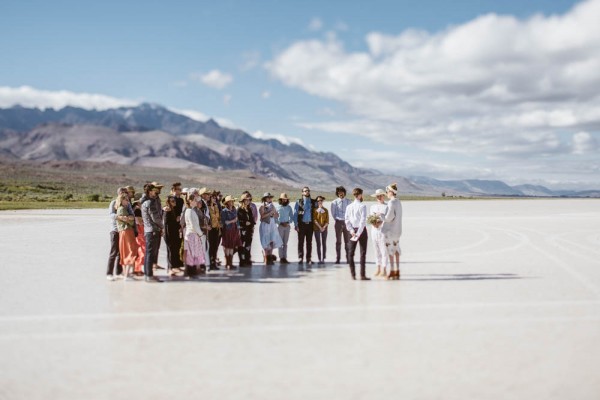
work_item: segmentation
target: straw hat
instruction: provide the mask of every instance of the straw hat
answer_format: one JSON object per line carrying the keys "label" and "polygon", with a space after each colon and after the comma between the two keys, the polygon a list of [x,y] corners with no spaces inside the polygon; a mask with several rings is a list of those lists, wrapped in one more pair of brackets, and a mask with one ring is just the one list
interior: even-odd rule
{"label": "straw hat", "polygon": [[244,201],[246,199],[252,199],[252,196],[248,193],[243,193],[240,198],[240,201]]}
{"label": "straw hat", "polygon": [[274,196],[269,192],[265,192],[263,195],[262,199],[261,197],[261,202],[263,202],[268,198],[273,198]]}
{"label": "straw hat", "polygon": [[227,196],[226,195],[222,201],[224,205],[225,204],[229,202],[229,201],[233,201],[237,200],[233,197],[234,196],[228,195]]}
{"label": "straw hat", "polygon": [[162,185],[155,181],[151,182],[151,183],[155,188],[159,188],[160,189],[164,187],[164,185]]}
{"label": "straw hat", "polygon": [[281,193],[279,199],[290,200],[289,196],[285,193]]}
{"label": "straw hat", "polygon": [[381,189],[377,189],[374,193],[369,196],[374,197],[382,196],[386,195],[386,193],[385,191]]}
{"label": "straw hat", "polygon": [[210,195],[212,194],[212,191],[211,191],[205,187],[204,187],[200,189],[199,190],[198,194],[201,195],[205,194]]}

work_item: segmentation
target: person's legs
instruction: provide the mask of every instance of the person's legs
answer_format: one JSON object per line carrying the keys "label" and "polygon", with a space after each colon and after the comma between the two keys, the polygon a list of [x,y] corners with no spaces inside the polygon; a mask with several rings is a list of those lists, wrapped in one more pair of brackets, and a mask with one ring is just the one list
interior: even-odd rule
{"label": "person's legs", "polygon": [[304,256],[304,242],[306,238],[306,233],[304,229],[303,228],[303,223],[299,222],[298,227],[298,256],[301,263]]}
{"label": "person's legs", "polygon": [[366,276],[366,255],[367,251],[368,239],[367,230],[365,229],[362,233],[358,240],[360,247],[360,260],[361,274],[361,278],[365,278]]}
{"label": "person's legs", "polygon": [[306,259],[309,263],[312,259],[312,242],[314,230],[313,229],[312,224],[304,224],[306,231]]}
{"label": "person's legs", "polygon": [[283,243],[281,247],[279,249],[279,254],[280,260],[282,259],[286,261],[287,261],[287,251],[289,236],[290,229],[289,225],[284,227],[280,225],[278,228],[279,233]]}
{"label": "person's legs", "polygon": [[350,240],[350,234],[346,227],[345,222],[342,227],[342,233],[344,240],[344,247],[346,251],[346,260],[348,263],[348,256],[349,258],[348,249],[348,244]]}
{"label": "person's legs", "polygon": [[322,250],[321,244],[321,240],[322,232],[320,231],[314,231],[314,233],[316,241],[317,250],[318,260],[321,261],[322,257],[321,258],[322,253],[321,248]]}
{"label": "person's legs", "polygon": [[321,233],[322,243],[322,257],[321,261],[323,261],[326,259],[327,245],[327,241],[328,231],[326,230]]}
{"label": "person's legs", "polygon": [[155,242],[154,238],[155,234],[154,232],[146,232],[145,234],[146,246],[146,250],[144,268],[144,273],[146,277],[153,277],[153,266],[154,260],[153,256],[154,252]]}
{"label": "person's legs", "polygon": [[117,275],[121,273],[122,268],[119,263],[120,262],[119,249],[119,233],[116,231],[110,233],[110,249],[107,268],[107,273],[106,271],[107,276],[113,276],[114,272],[115,264],[117,264]]}
{"label": "person's legs", "polygon": [[[336,264],[340,262],[341,253],[342,233],[343,233],[344,221],[336,220],[335,219],[334,230],[335,228],[336,242]],[[347,246],[346,241],[344,237],[345,247]],[[346,250],[346,257],[347,255],[347,248]]]}
{"label": "person's legs", "polygon": [[353,240],[349,241],[347,250],[348,256],[348,261],[352,278],[355,279],[356,274],[355,267],[354,256],[356,248],[356,247],[358,243],[357,241],[351,241]]}

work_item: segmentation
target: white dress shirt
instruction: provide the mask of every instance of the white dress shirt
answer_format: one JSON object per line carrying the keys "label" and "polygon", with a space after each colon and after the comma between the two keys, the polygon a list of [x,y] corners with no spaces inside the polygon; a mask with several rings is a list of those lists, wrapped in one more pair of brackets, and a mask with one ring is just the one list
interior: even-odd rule
{"label": "white dress shirt", "polygon": [[356,236],[360,236],[365,228],[366,226],[367,208],[365,204],[361,202],[357,198],[354,202],[347,206],[345,214],[345,223],[348,231],[353,232],[356,230]]}

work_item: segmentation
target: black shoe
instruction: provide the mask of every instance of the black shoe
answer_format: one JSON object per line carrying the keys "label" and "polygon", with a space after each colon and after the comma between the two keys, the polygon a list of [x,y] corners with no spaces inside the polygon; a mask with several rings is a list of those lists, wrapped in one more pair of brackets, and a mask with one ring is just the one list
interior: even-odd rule
{"label": "black shoe", "polygon": [[303,263],[303,259],[301,259],[303,258],[299,259],[298,264],[302,265]]}
{"label": "black shoe", "polygon": [[363,275],[360,279],[364,281],[371,280],[371,278],[364,276]]}
{"label": "black shoe", "polygon": [[162,280],[154,276],[146,276],[145,279],[146,282],[153,283],[161,283],[162,281]]}
{"label": "black shoe", "polygon": [[289,261],[285,258],[281,258],[280,260],[280,264],[289,264]]}
{"label": "black shoe", "polygon": [[338,258],[335,262],[335,264],[340,264],[340,260]]}
{"label": "black shoe", "polygon": [[352,280],[356,280],[356,276],[354,275],[350,276],[352,277]]}
{"label": "black shoe", "polygon": [[314,264],[313,263],[312,260],[307,260],[307,264],[310,265]]}

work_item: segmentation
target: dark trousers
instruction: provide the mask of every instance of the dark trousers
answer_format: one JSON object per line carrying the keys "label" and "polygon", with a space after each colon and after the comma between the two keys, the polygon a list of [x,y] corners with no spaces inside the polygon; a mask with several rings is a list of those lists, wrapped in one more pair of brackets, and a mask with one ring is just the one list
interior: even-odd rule
{"label": "dark trousers", "polygon": [[169,235],[165,235],[165,241],[167,248],[167,257],[169,268],[180,268],[184,265],[180,257],[180,251],[182,243],[182,238],[180,238],[178,232]]}
{"label": "dark trousers", "polygon": [[312,252],[312,241],[314,229],[313,228],[313,223],[305,223],[298,221],[298,255],[301,260],[304,258],[304,243],[306,240],[306,261],[310,261]]}
{"label": "dark trousers", "polygon": [[355,266],[354,257],[357,245],[360,245],[360,271],[361,277],[366,277],[366,256],[368,240],[367,229],[365,228],[357,241],[349,240],[348,246],[348,250],[350,269],[352,276],[355,277]]}
{"label": "dark trousers", "polygon": [[340,261],[341,255],[341,239],[343,234],[344,247],[346,258],[347,263],[349,259],[348,254],[348,244],[350,236],[345,224],[345,221],[335,220],[336,247],[336,261]]}
{"label": "dark trousers", "polygon": [[144,264],[144,272],[146,277],[153,277],[153,265],[157,262],[158,256],[158,249],[161,241],[161,237],[160,232],[146,232],[145,235],[146,246],[146,250]]}
{"label": "dark trousers", "polygon": [[209,256],[210,260],[210,266],[215,267],[216,263],[217,254],[221,238],[220,230],[216,228],[212,228],[208,233]]}
{"label": "dark trousers", "polygon": [[328,230],[326,230],[322,232],[320,231],[315,231],[314,233],[316,241],[317,249],[317,253],[319,260],[319,261],[323,261],[326,257],[327,244],[326,246]]}
{"label": "dark trousers", "polygon": [[241,262],[249,262],[251,258],[251,250],[253,238],[254,228],[253,226],[251,227],[245,227],[240,229],[240,235],[242,244],[238,250],[238,255]]}
{"label": "dark trousers", "polygon": [[123,272],[122,265],[120,265],[119,240],[119,235],[118,231],[114,231],[110,233],[110,241],[111,245],[110,250],[108,261],[107,271],[107,275],[113,275],[115,266],[116,263],[116,272],[118,276]]}

